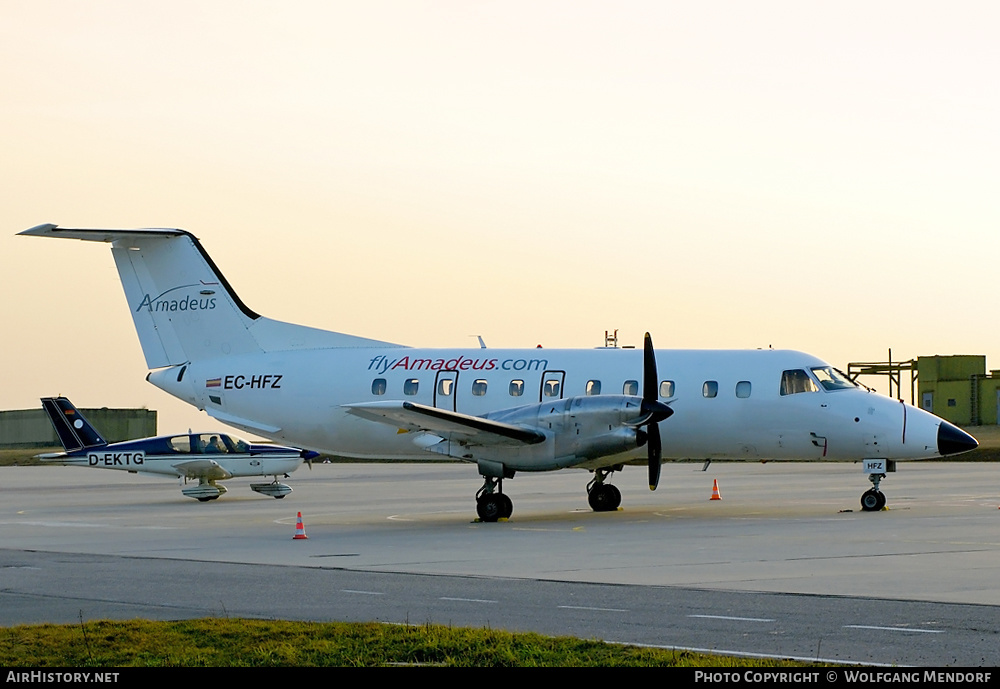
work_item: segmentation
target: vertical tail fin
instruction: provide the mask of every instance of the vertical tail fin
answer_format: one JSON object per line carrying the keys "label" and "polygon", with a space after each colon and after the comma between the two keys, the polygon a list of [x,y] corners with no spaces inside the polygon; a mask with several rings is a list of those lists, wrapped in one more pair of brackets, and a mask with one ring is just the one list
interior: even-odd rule
{"label": "vertical tail fin", "polygon": [[22,235],[58,237],[110,243],[131,313],[148,367],[152,369],[236,355],[303,348],[387,346],[387,343],[285,323],[265,318],[251,310],[241,301],[197,239],[191,233],[177,229],[73,229],[44,224],[22,231]]}
{"label": "vertical tail fin", "polygon": [[64,449],[69,452],[104,446],[108,444],[90,423],[75,407],[68,398],[61,397],[41,398],[42,405],[54,428]]}

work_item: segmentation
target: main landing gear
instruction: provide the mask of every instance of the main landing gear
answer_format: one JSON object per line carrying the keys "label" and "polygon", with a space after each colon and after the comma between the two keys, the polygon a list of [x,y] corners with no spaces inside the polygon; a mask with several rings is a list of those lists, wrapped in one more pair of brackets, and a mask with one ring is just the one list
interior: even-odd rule
{"label": "main landing gear", "polygon": [[182,488],[182,494],[188,497],[194,498],[202,502],[206,502],[217,499],[222,495],[228,492],[226,487],[215,483],[212,481],[200,480],[198,486],[190,486]]}
{"label": "main landing gear", "polygon": [[276,499],[281,499],[292,492],[292,488],[285,484],[279,482],[276,475],[275,480],[269,483],[255,484],[251,484],[251,489],[256,492],[272,497]]}
{"label": "main landing gear", "polygon": [[605,483],[605,479],[614,472],[615,468],[595,469],[595,478],[587,485],[588,501],[591,507],[595,512],[614,511],[620,506],[622,497],[618,488],[612,484]]}
{"label": "main landing gear", "polygon": [[[484,476],[484,484],[476,494],[477,515],[482,522],[496,522],[501,519],[507,519],[511,516],[513,509],[512,501],[507,495],[502,493],[502,478]],[[615,485],[604,482],[615,471],[621,469],[621,465],[595,470],[594,477],[587,486],[588,501],[594,512],[614,511],[619,508],[622,498],[620,491]]]}
{"label": "main landing gear", "polygon": [[486,476],[483,487],[476,493],[477,513],[482,522],[495,522],[501,519],[507,519],[511,516],[513,509],[512,500],[502,492],[502,479]]}
{"label": "main landing gear", "polygon": [[872,483],[873,487],[864,493],[861,498],[861,506],[863,511],[880,511],[885,507],[886,501],[886,497],[879,489],[881,479],[885,478],[885,474],[872,473],[868,475],[869,479]]}

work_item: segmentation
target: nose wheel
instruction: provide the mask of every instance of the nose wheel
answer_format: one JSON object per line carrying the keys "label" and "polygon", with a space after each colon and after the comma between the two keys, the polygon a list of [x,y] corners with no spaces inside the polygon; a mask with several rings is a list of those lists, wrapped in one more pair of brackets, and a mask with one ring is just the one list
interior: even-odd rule
{"label": "nose wheel", "polygon": [[886,497],[879,489],[880,480],[886,476],[883,474],[870,474],[869,478],[873,484],[873,487],[864,493],[861,498],[861,506],[863,511],[880,511],[886,506]]}

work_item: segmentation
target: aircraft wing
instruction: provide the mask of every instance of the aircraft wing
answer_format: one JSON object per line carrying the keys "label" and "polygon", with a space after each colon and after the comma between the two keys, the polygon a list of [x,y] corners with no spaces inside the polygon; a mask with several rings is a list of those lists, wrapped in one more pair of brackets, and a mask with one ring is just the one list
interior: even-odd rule
{"label": "aircraft wing", "polygon": [[370,420],[391,425],[406,431],[426,431],[448,438],[458,436],[477,445],[512,446],[527,445],[545,442],[546,436],[542,432],[523,427],[410,402],[388,401],[344,405],[348,413]]}
{"label": "aircraft wing", "polygon": [[188,478],[194,478],[210,480],[221,480],[231,478],[232,474],[223,468],[216,462],[212,460],[203,459],[197,460],[184,461],[173,464],[172,467],[183,474]]}

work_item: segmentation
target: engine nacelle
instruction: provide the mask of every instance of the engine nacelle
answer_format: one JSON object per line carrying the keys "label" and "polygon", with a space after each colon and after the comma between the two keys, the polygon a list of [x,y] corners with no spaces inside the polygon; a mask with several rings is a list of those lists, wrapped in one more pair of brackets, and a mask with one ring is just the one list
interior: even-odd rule
{"label": "engine nacelle", "polygon": [[490,413],[487,418],[506,423],[529,427],[542,431],[547,437],[544,442],[532,445],[500,445],[467,443],[445,440],[425,449],[470,461],[498,462],[508,470],[527,471],[544,471],[568,467],[633,450],[640,444],[636,425],[642,421],[641,398],[632,396],[580,396]]}

